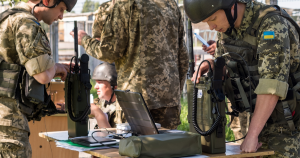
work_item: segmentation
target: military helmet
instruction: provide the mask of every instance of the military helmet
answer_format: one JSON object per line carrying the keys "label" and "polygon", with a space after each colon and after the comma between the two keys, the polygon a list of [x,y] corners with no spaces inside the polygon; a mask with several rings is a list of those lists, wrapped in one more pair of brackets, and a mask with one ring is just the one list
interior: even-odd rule
{"label": "military helmet", "polygon": [[114,64],[110,64],[106,62],[104,62],[95,67],[95,70],[94,68],[92,79],[97,80],[103,80],[108,81],[111,85],[112,86],[117,86],[117,73],[115,67],[115,65]]}
{"label": "military helmet", "polygon": [[72,8],[73,9],[77,2],[77,0],[56,0],[54,5],[49,7],[50,6],[46,6],[43,4],[43,0],[41,0],[40,3],[36,4],[34,7],[38,6],[41,7],[53,8],[57,6],[60,2],[64,2],[67,8],[67,11],[70,12],[71,12]]}
{"label": "military helmet", "polygon": [[236,1],[237,0],[184,0],[184,8],[186,13],[190,20],[194,23],[198,23],[204,20],[213,14],[220,9],[222,9],[227,10],[231,8]]}
{"label": "military helmet", "polygon": [[67,11],[70,12],[71,12],[72,8],[73,9],[77,2],[77,0],[57,0],[60,1],[64,2],[67,8]]}

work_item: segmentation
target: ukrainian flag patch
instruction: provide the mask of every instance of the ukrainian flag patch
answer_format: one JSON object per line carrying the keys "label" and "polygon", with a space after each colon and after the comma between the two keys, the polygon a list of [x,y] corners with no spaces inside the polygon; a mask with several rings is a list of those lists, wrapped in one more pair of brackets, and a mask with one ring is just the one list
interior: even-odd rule
{"label": "ukrainian flag patch", "polygon": [[275,35],[274,31],[264,31],[263,34],[263,38],[264,40],[268,40],[275,39]]}

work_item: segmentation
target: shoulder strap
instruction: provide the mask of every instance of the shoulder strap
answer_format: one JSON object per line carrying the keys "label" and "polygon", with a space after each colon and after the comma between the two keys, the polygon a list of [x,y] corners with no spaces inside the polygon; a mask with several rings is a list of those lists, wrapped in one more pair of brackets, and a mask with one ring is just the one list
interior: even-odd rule
{"label": "shoulder strap", "polygon": [[1,13],[0,16],[0,22],[1,22],[5,19],[10,15],[12,15],[16,13],[27,12],[29,12],[23,9],[11,8],[13,9],[8,9]]}
{"label": "shoulder strap", "polygon": [[286,18],[288,20],[293,24],[297,31],[299,35],[299,39],[300,37],[300,28],[298,24],[291,18],[287,12],[278,6],[276,5],[269,5],[262,8],[257,12],[252,20],[252,25],[247,29],[247,33],[251,35],[252,36],[257,37],[258,33],[258,31],[257,31],[260,27],[263,21],[269,17],[275,15],[279,15]]}

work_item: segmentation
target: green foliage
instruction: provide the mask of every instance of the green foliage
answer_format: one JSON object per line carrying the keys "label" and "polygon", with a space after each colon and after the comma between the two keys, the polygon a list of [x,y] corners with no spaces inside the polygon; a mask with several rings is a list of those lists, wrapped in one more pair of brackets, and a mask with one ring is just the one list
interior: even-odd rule
{"label": "green foliage", "polygon": [[181,112],[180,117],[181,123],[177,128],[178,130],[189,131],[189,125],[187,116],[188,114],[188,105],[187,100],[181,99]]}
{"label": "green foliage", "polygon": [[[235,139],[233,131],[230,129],[231,128],[226,126],[228,125],[230,121],[230,117],[227,115],[226,114],[227,124],[226,122],[225,133],[225,137],[226,141],[234,141]],[[227,108],[228,106],[228,100],[226,96],[225,101]]]}
{"label": "green foliage", "polygon": [[100,2],[94,2],[90,0],[85,0],[82,11],[82,13],[91,12],[93,12],[97,10],[100,4],[98,3]]}
{"label": "green foliage", "polygon": [[94,4],[95,6],[94,11],[95,11],[99,8],[100,4],[99,2],[95,2]]}
{"label": "green foliage", "polygon": [[94,88],[96,83],[95,80],[92,79],[90,80],[92,87],[90,91],[90,94],[94,94],[93,95],[94,100],[96,98],[98,98],[97,92],[98,91]]}
{"label": "green foliage", "polygon": [[[12,2],[16,3],[15,4],[20,1],[20,0],[0,0],[3,6],[4,4],[5,3],[3,2],[8,1],[10,6],[12,6]],[[28,2],[28,0],[21,0],[23,2]]]}
{"label": "green foliage", "polygon": [[230,119],[228,115],[226,115],[227,121],[225,129],[225,137],[226,141],[234,141],[235,139],[233,131],[228,127],[227,126],[227,125],[230,121]]}

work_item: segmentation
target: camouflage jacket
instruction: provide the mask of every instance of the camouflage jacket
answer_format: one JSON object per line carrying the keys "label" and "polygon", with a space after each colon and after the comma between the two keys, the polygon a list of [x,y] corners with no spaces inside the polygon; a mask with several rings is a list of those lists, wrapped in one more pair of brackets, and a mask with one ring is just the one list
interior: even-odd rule
{"label": "camouflage jacket", "polygon": [[[295,28],[288,20],[283,17],[277,15],[267,18],[261,25],[258,33],[257,40],[257,48],[258,72],[260,76],[258,85],[255,90],[255,94],[269,94],[278,95],[280,100],[285,99],[287,94],[289,74],[296,72],[299,67],[300,58],[299,47],[299,36]],[[232,31],[230,38],[234,39],[239,40],[243,39],[247,33],[246,30],[250,25],[253,17],[256,12],[265,5],[261,3],[249,0],[242,0],[241,3],[245,3],[246,7],[241,25],[238,29],[236,29],[237,32]],[[274,31],[275,35],[275,39],[269,40],[265,40],[263,37],[263,33],[266,31]],[[222,46],[221,40],[218,40],[218,51],[216,56],[219,56],[224,53]],[[222,33],[218,33],[218,38],[222,40]]]}
{"label": "camouflage jacket", "polygon": [[[0,47],[0,57],[4,59],[6,62],[25,66],[26,70],[30,75],[34,75],[42,72],[50,68],[55,64],[54,60],[50,57],[51,52],[48,39],[45,32],[41,27],[36,18],[30,13],[31,7],[25,3],[21,2],[14,8],[21,8],[27,10],[28,12],[17,13],[13,15],[11,15],[0,23],[0,36],[1,40]],[[17,106],[17,103],[15,99],[2,97],[0,100],[0,126],[10,126],[28,131],[29,129],[27,120],[23,114],[22,114]]]}
{"label": "camouflage jacket", "polygon": [[[149,108],[154,109],[164,107],[169,107],[180,106],[181,91],[182,91],[188,68],[188,57],[184,39],[184,30],[181,13],[175,1],[171,0],[116,0],[116,3],[111,5],[111,12],[108,16],[103,28],[100,41],[85,35],[82,40],[82,44],[88,54],[96,58],[110,63],[115,62],[118,75],[118,89],[123,90],[129,90],[142,93]],[[100,29],[95,27],[93,29]]]}
{"label": "camouflage jacket", "polygon": [[111,12],[112,8],[111,6],[112,2],[110,1],[103,3],[99,6],[98,10],[94,13],[95,17],[95,18],[92,28],[92,32],[93,38],[99,38],[101,37],[101,33],[103,29],[103,27],[106,21],[107,17]]}
{"label": "camouflage jacket", "polygon": [[126,120],[124,114],[122,110],[116,102],[109,104],[104,100],[97,98],[95,100],[94,98],[94,103],[105,113],[108,115],[108,120],[111,127],[116,127],[116,124],[124,123]]}

